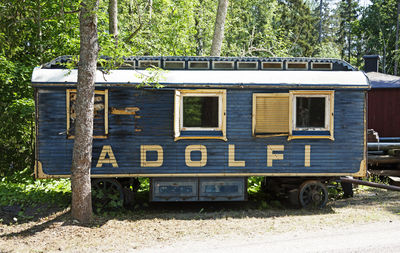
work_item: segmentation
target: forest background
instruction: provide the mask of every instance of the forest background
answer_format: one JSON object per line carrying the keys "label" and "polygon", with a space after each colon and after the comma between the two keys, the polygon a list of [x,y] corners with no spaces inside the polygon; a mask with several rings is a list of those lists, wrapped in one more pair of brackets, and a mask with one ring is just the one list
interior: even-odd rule
{"label": "forest background", "polygon": [[[227,13],[221,56],[253,57],[318,57],[343,59],[359,68],[363,67],[362,55],[377,54],[382,56],[381,72],[397,75],[398,71],[398,0],[371,0],[369,5],[363,7],[358,0],[230,0]],[[34,127],[34,110],[33,89],[30,83],[33,68],[62,55],[79,55],[79,0],[0,0],[0,176],[5,178],[16,173],[29,174],[33,173]],[[114,57],[142,55],[161,56],[206,56],[210,54],[213,31],[218,2],[214,0],[118,0],[118,47],[114,45],[115,40],[109,29],[109,1],[101,1],[98,13],[98,26],[100,50],[99,54]]]}

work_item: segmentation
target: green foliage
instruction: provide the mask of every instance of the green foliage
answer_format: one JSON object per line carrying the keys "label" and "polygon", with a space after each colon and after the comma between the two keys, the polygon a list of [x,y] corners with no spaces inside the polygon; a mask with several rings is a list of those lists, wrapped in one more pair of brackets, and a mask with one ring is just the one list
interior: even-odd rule
{"label": "green foliage", "polygon": [[46,180],[34,180],[30,177],[26,177],[25,173],[17,173],[9,177],[3,177],[0,181],[0,206],[8,206],[17,205],[21,207],[34,206],[45,203],[63,207],[69,206],[71,194],[70,179]]}
{"label": "green foliage", "polygon": [[312,14],[310,5],[302,0],[288,0],[280,2],[278,8],[280,14],[277,19],[277,25],[282,31],[282,35],[284,36],[284,40],[290,42],[288,45],[288,51],[291,56],[303,57],[308,56],[309,57],[313,55],[315,49],[314,46],[316,44],[318,37],[318,33],[315,29],[315,24],[319,21]]}
{"label": "green foliage", "polygon": [[139,178],[140,186],[138,190],[138,192],[140,192],[149,191],[150,189],[150,179],[148,178],[141,178],[143,177]]}
{"label": "green foliage", "polygon": [[360,9],[358,1],[352,0],[341,0],[336,10],[339,20],[339,25],[337,33],[337,39],[336,41],[341,48],[341,59],[346,58],[349,63],[353,54],[352,50],[354,46],[356,39],[354,29],[357,19],[359,15]]}
{"label": "green foliage", "polygon": [[397,0],[371,0],[372,4],[366,8],[359,22],[360,29],[358,31],[358,35],[362,44],[362,51],[366,54],[378,54],[382,56],[381,71],[385,73],[394,73],[394,61],[396,60],[395,53],[395,41],[397,14]]}
{"label": "green foliage", "polygon": [[322,42],[320,45],[316,46],[316,51],[314,56],[316,57],[327,58],[334,58],[339,59],[340,57],[340,49],[338,45],[333,42]]}
{"label": "green foliage", "polygon": [[146,73],[142,72],[139,72],[135,75],[142,80],[141,84],[137,86],[137,88],[146,87],[158,88],[162,88],[164,86],[158,83],[166,78],[162,74],[169,72],[167,71],[157,67],[151,67],[146,69],[147,71]]}
{"label": "green foliage", "polygon": [[230,56],[288,56],[288,52],[286,43],[282,33],[283,29],[277,25],[276,20],[279,20],[279,14],[280,14],[277,1],[269,0],[251,0],[243,1],[235,0],[230,2],[228,9],[225,32],[225,41],[222,54]]}
{"label": "green foliage", "polygon": [[248,177],[248,185],[247,190],[249,194],[251,194],[255,193],[260,192],[261,188],[262,180],[263,182],[264,177],[260,177],[252,176],[253,177]]}
{"label": "green foliage", "polygon": [[115,211],[122,208],[123,206],[123,201],[120,197],[119,192],[112,191],[111,189],[98,189],[94,188],[93,190],[92,188],[92,204],[94,212],[98,214],[110,211]]}
{"label": "green foliage", "polygon": [[34,109],[34,103],[33,99],[27,98],[12,100],[6,108],[2,108],[2,114],[0,114],[0,120],[2,124],[0,128],[0,175],[9,175],[17,171],[22,170],[28,167],[32,164],[32,156],[34,133],[33,125],[34,121],[33,117]]}

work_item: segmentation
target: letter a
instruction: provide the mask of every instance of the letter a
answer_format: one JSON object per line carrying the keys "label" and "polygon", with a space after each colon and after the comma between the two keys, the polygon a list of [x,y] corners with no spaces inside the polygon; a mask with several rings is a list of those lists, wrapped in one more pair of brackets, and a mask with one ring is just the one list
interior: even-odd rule
{"label": "letter a", "polygon": [[[96,166],[97,167],[102,167],[104,163],[112,164],[113,168],[118,167],[118,165],[114,155],[112,149],[110,145],[104,145],[101,152],[98,162]],[[105,157],[108,156],[108,158]]]}

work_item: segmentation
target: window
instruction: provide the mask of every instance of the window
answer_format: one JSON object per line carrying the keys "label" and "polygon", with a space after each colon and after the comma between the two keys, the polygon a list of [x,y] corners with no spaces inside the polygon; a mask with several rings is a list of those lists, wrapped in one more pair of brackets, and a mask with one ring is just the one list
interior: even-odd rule
{"label": "window", "polygon": [[237,68],[240,69],[258,69],[258,62],[238,62],[237,64]]}
{"label": "window", "polygon": [[318,138],[328,138],[333,140],[333,123],[334,101],[334,91],[290,91],[291,100],[290,98],[291,106],[291,117],[290,137],[291,139],[300,138],[309,138],[313,137]]}
{"label": "window", "polygon": [[[93,138],[107,138],[108,132],[108,90],[96,90],[94,100],[94,110],[93,133]],[[74,137],[76,114],[75,108],[76,104],[76,89],[67,89],[66,94],[67,123],[67,139],[73,139]]]}
{"label": "window", "polygon": [[232,61],[213,61],[212,63],[213,69],[223,69],[221,70],[228,69],[234,69],[234,62]]}
{"label": "window", "polygon": [[253,136],[272,135],[288,135],[289,131],[289,93],[271,93],[269,94],[253,94]]}
{"label": "window", "polygon": [[143,69],[145,69],[155,67],[160,67],[160,61],[156,60],[139,60],[139,64],[138,68]]}
{"label": "window", "polygon": [[188,68],[191,69],[209,69],[209,62],[207,61],[189,61],[188,64],[189,64]]}
{"label": "window", "polygon": [[295,110],[296,110],[294,115],[295,119],[295,129],[307,129],[305,130],[312,129],[310,130],[317,129],[321,129],[325,130],[328,128],[326,120],[326,97],[305,97],[297,96],[295,99]]}
{"label": "window", "polygon": [[254,137],[265,137],[287,135],[289,140],[293,139],[316,138],[329,139],[334,140],[333,133],[334,91],[291,91],[288,93],[257,93],[253,94],[253,124],[252,132]]}
{"label": "window", "polygon": [[164,69],[172,69],[170,70],[179,69],[185,69],[185,62],[183,61],[165,61],[164,64]]}
{"label": "window", "polygon": [[261,66],[263,70],[279,70],[283,69],[283,63],[281,62],[262,62],[262,65]]}
{"label": "window", "polygon": [[175,134],[175,140],[184,139],[197,139],[201,138],[208,139],[221,139],[226,140],[226,90],[177,90],[175,93],[175,118],[174,122]]}
{"label": "window", "polygon": [[311,69],[314,70],[332,70],[333,66],[333,64],[331,63],[316,62],[312,62],[311,65]]}
{"label": "window", "polygon": [[291,70],[307,70],[308,68],[308,63],[306,62],[286,62],[286,69]]}

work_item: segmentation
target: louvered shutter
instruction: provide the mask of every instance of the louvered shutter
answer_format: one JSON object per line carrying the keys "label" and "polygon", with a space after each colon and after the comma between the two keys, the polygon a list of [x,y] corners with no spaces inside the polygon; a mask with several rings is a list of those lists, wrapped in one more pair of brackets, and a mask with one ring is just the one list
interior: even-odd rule
{"label": "louvered shutter", "polygon": [[289,133],[289,94],[256,94],[255,99],[255,134],[283,133]]}

